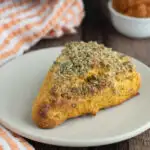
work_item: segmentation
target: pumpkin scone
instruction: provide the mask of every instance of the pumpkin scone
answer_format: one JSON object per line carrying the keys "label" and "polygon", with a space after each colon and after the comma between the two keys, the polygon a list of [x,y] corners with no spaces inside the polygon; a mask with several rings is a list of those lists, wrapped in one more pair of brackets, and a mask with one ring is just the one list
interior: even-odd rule
{"label": "pumpkin scone", "polygon": [[116,52],[109,48],[108,48],[101,44],[97,44],[96,42],[71,42],[66,44],[60,55],[53,64],[47,74],[39,92],[33,104],[32,109],[32,118],[36,125],[41,128],[53,128],[62,123],[68,119],[88,114],[96,115],[97,112],[101,109],[106,108],[120,104],[129,99],[137,95],[141,83],[140,75],[136,70],[135,66],[131,63],[131,58],[121,53]]}

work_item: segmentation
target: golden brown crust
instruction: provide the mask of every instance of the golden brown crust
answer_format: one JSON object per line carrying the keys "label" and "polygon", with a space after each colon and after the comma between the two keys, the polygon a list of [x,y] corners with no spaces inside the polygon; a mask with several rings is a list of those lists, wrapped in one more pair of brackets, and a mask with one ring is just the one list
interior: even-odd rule
{"label": "golden brown crust", "polygon": [[[36,125],[42,128],[52,128],[62,123],[66,120],[70,118],[74,118],[80,116],[88,114],[96,115],[97,112],[101,109],[110,107],[118,105],[136,95],[140,87],[140,75],[136,72],[135,68],[130,66],[129,59],[124,59],[128,61],[126,62],[119,57],[120,61],[123,61],[124,64],[129,63],[129,68],[123,72],[117,73],[112,75],[112,71],[118,71],[113,69],[108,72],[106,71],[107,67],[90,69],[85,74],[81,79],[78,75],[74,80],[75,75],[71,75],[69,82],[65,81],[58,85],[62,88],[57,90],[57,86],[54,87],[55,80],[54,76],[59,67],[55,63],[52,68],[48,73],[41,88],[37,97],[33,104],[32,111],[32,118]],[[76,85],[77,89],[76,88],[74,96],[74,91],[70,94],[66,93],[62,93],[62,90],[65,83],[66,83],[65,88],[70,88],[70,85]],[[105,80],[103,80],[103,76],[106,72],[106,76],[107,75]],[[108,84],[109,79],[113,80]],[[84,84],[84,88],[79,88]],[[84,89],[84,91],[80,93],[80,90]],[[92,72],[92,79],[91,76],[91,70]],[[100,74],[97,73],[99,70]],[[111,76],[109,76],[110,74],[111,72]],[[99,81],[99,77],[101,77],[100,79]],[[88,86],[88,92],[87,88]],[[78,95],[75,94],[78,93]],[[98,86],[97,84],[98,81]]]}
{"label": "golden brown crust", "polygon": [[[133,97],[137,94],[140,87],[140,77],[138,73],[136,73],[136,77],[134,77],[134,80],[129,81],[131,83],[128,83],[128,81],[124,81],[123,80],[124,90],[132,89],[131,93],[130,91],[129,94],[130,95],[118,96],[113,94],[112,89],[107,89],[101,94],[90,98],[89,101],[82,102],[77,105],[76,108],[72,107],[72,105],[68,103],[60,106],[61,107],[56,106],[55,109],[53,105],[49,106],[51,107],[45,113],[45,115],[41,115],[40,113],[41,109],[42,108],[44,103],[49,103],[47,100],[46,95],[42,102],[42,97],[38,97],[35,102],[33,106],[32,117],[35,123],[41,128],[52,128],[62,123],[66,120],[70,118],[77,117],[83,115],[89,114],[96,115],[97,112],[101,109],[110,107],[118,105],[129,99]],[[40,92],[43,93],[44,87],[44,85]],[[116,83],[117,85],[117,80]],[[91,98],[91,102],[90,100]],[[95,103],[94,101],[95,99]]]}

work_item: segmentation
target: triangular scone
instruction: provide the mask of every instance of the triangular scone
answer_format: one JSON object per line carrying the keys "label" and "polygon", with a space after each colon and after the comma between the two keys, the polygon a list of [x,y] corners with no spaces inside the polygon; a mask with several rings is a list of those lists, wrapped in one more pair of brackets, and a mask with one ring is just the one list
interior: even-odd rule
{"label": "triangular scone", "polygon": [[36,99],[34,102],[32,110],[32,116],[33,120],[39,127],[44,128],[52,128],[62,123],[68,119],[87,114],[95,115],[101,109],[106,108],[120,104],[125,101],[137,94],[140,87],[140,75],[136,71],[135,66],[131,62],[130,57],[124,55],[120,53],[113,51],[109,48],[95,42],[91,42],[87,43],[83,42],[73,42],[66,44],[61,54],[54,63],[52,67],[49,71],[47,75]]}

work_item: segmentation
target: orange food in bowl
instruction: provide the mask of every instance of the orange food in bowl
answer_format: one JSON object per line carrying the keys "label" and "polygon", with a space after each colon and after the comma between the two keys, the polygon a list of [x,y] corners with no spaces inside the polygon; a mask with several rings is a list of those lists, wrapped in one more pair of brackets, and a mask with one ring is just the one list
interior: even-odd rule
{"label": "orange food in bowl", "polygon": [[150,17],[150,0],[113,0],[113,8],[119,12],[125,15],[130,16],[141,18],[143,18]]}

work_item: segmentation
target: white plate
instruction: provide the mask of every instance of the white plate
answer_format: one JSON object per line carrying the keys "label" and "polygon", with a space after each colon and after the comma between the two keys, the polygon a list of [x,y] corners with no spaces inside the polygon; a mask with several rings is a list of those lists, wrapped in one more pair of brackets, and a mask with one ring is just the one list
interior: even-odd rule
{"label": "white plate", "polygon": [[132,137],[137,135],[150,128],[150,90],[149,92],[150,84],[150,70],[147,66],[136,60],[133,60],[137,66],[137,70],[141,73],[142,79],[142,86],[140,90],[140,95],[118,106],[108,109],[100,111],[95,117],[90,116],[86,117],[82,117],[74,119],[67,121],[63,124],[53,129],[40,129],[35,126],[31,119],[31,108],[33,100],[36,96],[43,80],[46,74],[52,63],[55,59],[60,53],[61,49],[57,47],[30,53],[20,57],[14,60],[0,68],[0,120],[3,125],[15,132],[23,136],[33,140],[45,143],[50,144],[65,146],[73,146],[77,147],[88,146],[94,146],[108,144],[124,140]]}

